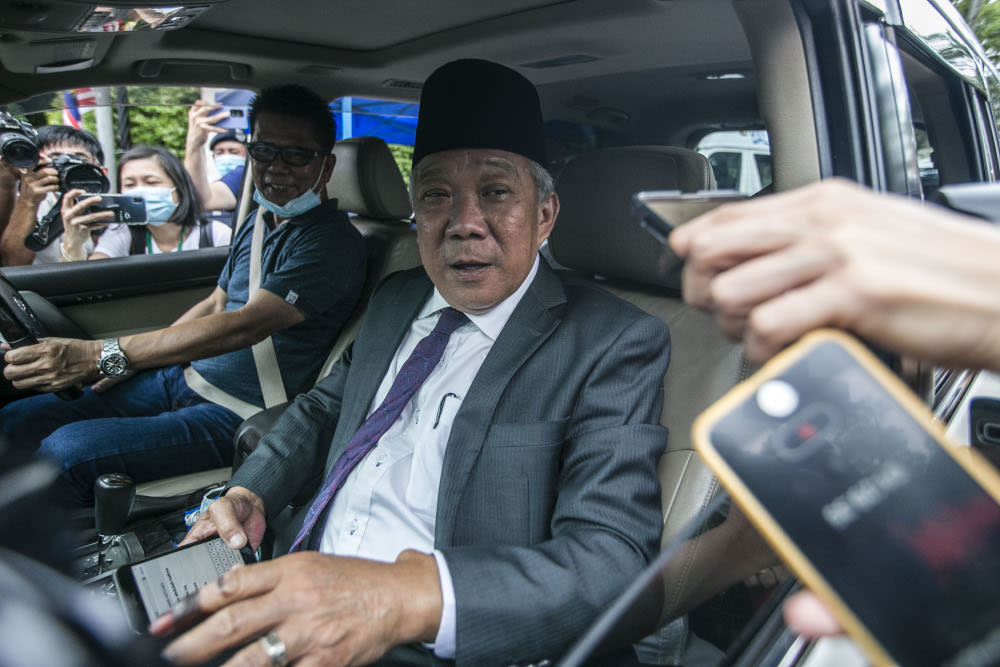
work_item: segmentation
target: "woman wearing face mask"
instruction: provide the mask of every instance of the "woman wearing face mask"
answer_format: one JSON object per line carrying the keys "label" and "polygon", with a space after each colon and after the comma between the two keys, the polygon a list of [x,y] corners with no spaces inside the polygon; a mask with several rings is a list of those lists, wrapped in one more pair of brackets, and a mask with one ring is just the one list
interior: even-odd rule
{"label": "woman wearing face mask", "polygon": [[[202,220],[201,201],[180,161],[166,149],[150,146],[137,146],[120,157],[118,174],[121,193],[144,197],[148,224],[140,226],[113,224],[104,231],[88,259],[100,259],[138,254],[153,254],[228,245],[232,231],[222,223]],[[83,245],[94,225],[81,228],[67,229],[64,243],[66,254],[75,258],[82,253]],[[85,199],[80,205],[89,205]]]}

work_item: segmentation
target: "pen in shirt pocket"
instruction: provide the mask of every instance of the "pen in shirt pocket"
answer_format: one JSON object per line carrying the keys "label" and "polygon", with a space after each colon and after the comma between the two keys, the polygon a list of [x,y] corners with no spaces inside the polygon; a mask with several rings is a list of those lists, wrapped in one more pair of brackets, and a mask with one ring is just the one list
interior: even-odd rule
{"label": "pen in shirt pocket", "polygon": [[457,394],[452,392],[448,392],[442,396],[441,400],[438,407],[435,420],[433,424],[432,429],[436,429],[439,425],[441,416],[446,402],[449,397],[456,398],[454,399],[460,400],[460,398]]}

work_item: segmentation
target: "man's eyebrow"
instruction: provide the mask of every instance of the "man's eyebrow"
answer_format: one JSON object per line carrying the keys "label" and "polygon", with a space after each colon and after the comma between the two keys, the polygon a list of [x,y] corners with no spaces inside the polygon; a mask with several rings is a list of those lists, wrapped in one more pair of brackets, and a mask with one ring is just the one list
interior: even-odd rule
{"label": "man's eyebrow", "polygon": [[444,170],[440,167],[430,166],[432,167],[418,167],[416,173],[414,174],[416,183],[423,180],[436,177],[440,177]]}
{"label": "man's eyebrow", "polygon": [[487,166],[498,168],[509,173],[511,176],[518,176],[519,173],[515,165],[510,161],[506,159],[498,157],[491,157],[484,160],[484,164]]}

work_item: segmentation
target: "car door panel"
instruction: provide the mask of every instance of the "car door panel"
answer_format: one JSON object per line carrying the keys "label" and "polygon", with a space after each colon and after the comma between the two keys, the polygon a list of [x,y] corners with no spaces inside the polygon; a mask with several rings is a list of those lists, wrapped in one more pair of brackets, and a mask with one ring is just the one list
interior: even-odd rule
{"label": "car door panel", "polygon": [[[51,334],[60,336],[98,338],[126,335],[168,326],[195,303],[209,295],[214,288],[228,252],[228,247],[151,256],[141,256],[61,264],[4,268],[3,273],[22,294]],[[0,404],[22,395],[4,381],[0,383]]]}

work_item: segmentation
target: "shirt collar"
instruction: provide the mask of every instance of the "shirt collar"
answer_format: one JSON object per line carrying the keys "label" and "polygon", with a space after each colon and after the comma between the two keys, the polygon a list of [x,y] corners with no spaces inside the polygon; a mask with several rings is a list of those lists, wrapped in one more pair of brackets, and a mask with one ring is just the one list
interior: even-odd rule
{"label": "shirt collar", "polygon": [[[539,259],[537,253],[533,265],[526,277],[516,291],[488,312],[478,315],[467,315],[471,322],[486,336],[495,341],[504,327],[535,277],[539,266]],[[416,319],[421,319],[435,315],[441,310],[449,306],[435,286],[432,294],[421,310]]]}

